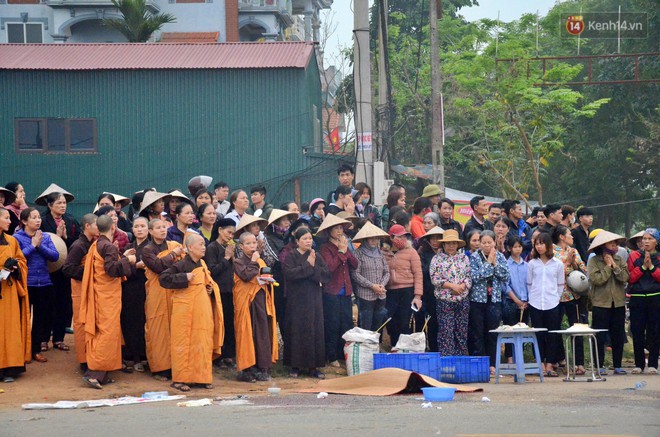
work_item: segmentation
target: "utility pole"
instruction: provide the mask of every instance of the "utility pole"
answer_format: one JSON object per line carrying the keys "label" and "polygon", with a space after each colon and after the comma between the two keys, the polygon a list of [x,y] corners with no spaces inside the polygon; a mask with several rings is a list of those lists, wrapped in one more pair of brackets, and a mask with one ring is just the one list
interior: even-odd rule
{"label": "utility pole", "polygon": [[373,187],[373,166],[371,86],[370,46],[369,39],[369,0],[354,0],[354,82],[356,105],[355,123],[356,135],[356,180],[364,182]]}
{"label": "utility pole", "polygon": [[378,69],[378,122],[377,127],[379,142],[379,146],[374,157],[374,161],[383,161],[385,170],[382,175],[376,174],[378,171],[378,166],[374,166],[374,185],[379,177],[385,177],[387,173],[387,166],[388,158],[392,145],[392,121],[394,116],[393,112],[391,90],[391,84],[389,68],[388,49],[388,0],[378,0],[378,26],[379,34]]}
{"label": "utility pole", "polygon": [[442,14],[442,5],[441,0],[430,0],[429,2],[431,61],[431,88],[432,110],[431,143],[433,178],[433,182],[438,185],[443,196],[445,192],[444,153],[444,132],[440,69],[438,29],[438,20]]}

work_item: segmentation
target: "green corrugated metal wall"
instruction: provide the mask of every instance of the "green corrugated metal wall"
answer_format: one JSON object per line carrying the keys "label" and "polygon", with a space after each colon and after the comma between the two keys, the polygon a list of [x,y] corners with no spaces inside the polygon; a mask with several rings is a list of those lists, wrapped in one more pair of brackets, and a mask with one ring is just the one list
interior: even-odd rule
{"label": "green corrugated metal wall", "polygon": [[[0,93],[4,97],[0,112],[0,183],[17,180],[25,184],[29,202],[53,181],[78,197],[71,207],[71,212],[80,215],[91,210],[97,195],[104,190],[129,195],[136,190],[153,186],[162,191],[177,187],[185,192],[186,182],[194,175],[205,174],[228,182],[232,188],[247,187],[255,183],[264,183],[269,191],[268,200],[277,205],[284,200],[293,199],[293,177],[300,176],[303,200],[323,196],[336,185],[336,161],[316,158],[303,154],[303,147],[313,150],[314,133],[312,107],[317,107],[317,118],[321,116],[321,88],[316,60],[312,58],[307,69],[231,70],[0,71]],[[14,118],[48,117],[97,118],[98,153],[93,155],[33,154],[16,154],[14,143]]]}

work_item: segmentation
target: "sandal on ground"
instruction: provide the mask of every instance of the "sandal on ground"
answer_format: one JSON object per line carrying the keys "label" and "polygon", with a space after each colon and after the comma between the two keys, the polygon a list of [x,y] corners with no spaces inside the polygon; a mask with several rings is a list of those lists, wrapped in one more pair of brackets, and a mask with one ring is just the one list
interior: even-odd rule
{"label": "sandal on ground", "polygon": [[33,355],[33,360],[41,363],[45,363],[49,360],[46,357],[39,353]]}
{"label": "sandal on ground", "polygon": [[615,368],[613,374],[616,375],[626,375],[628,372],[625,370],[621,368]]}
{"label": "sandal on ground", "polygon": [[639,367],[634,367],[636,368],[632,369],[631,373],[634,374],[640,374],[642,373],[642,369]]}
{"label": "sandal on ground", "polygon": [[653,367],[649,367],[646,369],[646,373],[649,374],[654,374],[654,375],[658,373],[657,369]]}
{"label": "sandal on ground", "polygon": [[3,382],[6,383],[11,383],[15,382],[15,378],[14,378],[10,376],[4,376],[3,378]]}
{"label": "sandal on ground", "polygon": [[171,384],[171,387],[182,392],[188,392],[191,390],[189,386],[184,383],[176,383],[176,382]]}
{"label": "sandal on ground", "polygon": [[153,377],[155,380],[163,382],[170,380],[166,376],[158,374],[154,374]]}
{"label": "sandal on ground", "polygon": [[141,363],[136,363],[133,365],[133,369],[137,372],[144,372],[145,370],[145,368],[143,364]]}
{"label": "sandal on ground", "polygon": [[120,371],[124,373],[133,373],[133,369],[134,370],[132,365],[130,366],[125,363],[122,363],[122,368]]}
{"label": "sandal on ground", "polygon": [[291,370],[289,373],[289,377],[292,378],[297,378],[301,375],[300,374],[298,370]]}
{"label": "sandal on ground", "polygon": [[213,384],[198,384],[199,387],[206,389],[213,389]]}
{"label": "sandal on ground", "polygon": [[582,367],[578,367],[577,369],[576,367],[575,374],[578,375],[585,375],[586,372],[584,368]]}
{"label": "sandal on ground", "polygon": [[496,368],[491,366],[489,370],[490,374],[490,376],[495,376],[496,374]]}
{"label": "sandal on ground", "polygon": [[115,380],[110,378],[106,378],[103,382],[104,386],[106,384],[111,384],[116,382]]}
{"label": "sandal on ground", "polygon": [[101,389],[103,388],[99,381],[97,379],[85,376],[86,377],[82,377],[83,382],[89,386],[96,389]]}
{"label": "sandal on ground", "polygon": [[69,351],[70,349],[68,345],[67,345],[63,342],[57,342],[53,344],[53,348],[56,349],[58,349],[64,351]]}
{"label": "sandal on ground", "polygon": [[310,376],[317,379],[324,380],[326,377],[325,373],[324,373],[319,370],[314,370],[310,372]]}
{"label": "sandal on ground", "polygon": [[553,370],[548,370],[550,371],[546,371],[546,377],[558,377],[558,373],[557,372]]}
{"label": "sandal on ground", "polygon": [[42,342],[41,345],[40,350],[41,348],[41,352],[44,352],[49,350],[48,342]]}

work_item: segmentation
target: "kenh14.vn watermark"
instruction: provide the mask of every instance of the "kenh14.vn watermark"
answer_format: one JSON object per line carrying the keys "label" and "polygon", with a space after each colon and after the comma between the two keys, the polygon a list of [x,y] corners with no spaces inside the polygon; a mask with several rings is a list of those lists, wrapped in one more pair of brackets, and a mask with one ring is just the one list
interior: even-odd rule
{"label": "kenh14.vn watermark", "polygon": [[615,12],[588,12],[580,14],[569,14],[564,16],[561,23],[561,37],[570,37],[579,36],[583,38],[615,39],[619,38],[624,39],[642,39],[648,37],[648,17],[646,13],[628,12],[623,13]]}

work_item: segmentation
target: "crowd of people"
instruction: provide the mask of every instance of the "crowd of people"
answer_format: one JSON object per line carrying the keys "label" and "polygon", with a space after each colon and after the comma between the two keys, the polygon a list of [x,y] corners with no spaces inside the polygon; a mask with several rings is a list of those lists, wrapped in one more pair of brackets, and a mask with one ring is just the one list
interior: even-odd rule
{"label": "crowd of people", "polygon": [[[325,198],[319,197],[299,205],[291,200],[276,208],[267,202],[265,186],[231,192],[224,181],[211,186],[208,177],[194,177],[189,184],[190,198],[177,189],[162,193],[153,188],[139,191],[129,198],[104,191],[98,198],[95,210],[78,219],[66,211],[75,196],[53,183],[28,206],[23,184],[11,182],[0,190],[0,377],[10,383],[32,362],[46,363],[48,349],[70,350],[64,335],[73,333],[73,345],[84,383],[99,390],[112,381],[111,371],[143,371],[185,393],[193,386],[212,388],[214,366],[236,370],[240,382],[268,381],[274,364],[282,358],[291,378],[303,375],[323,379],[325,366],[341,367],[344,356],[342,335],[356,325],[371,332],[384,328],[394,348],[402,335],[426,328],[429,350],[446,356],[465,355],[488,356],[494,373],[496,352],[496,328],[521,322],[550,331],[580,323],[600,329],[598,359],[604,364],[606,340],[611,347],[614,374],[627,374],[622,364],[627,304],[629,311],[635,365],[631,373],[657,373],[660,338],[660,231],[648,227],[628,240],[607,230],[592,229],[594,213],[590,209],[550,204],[525,216],[519,200],[489,203],[480,195],[470,200],[473,215],[464,226],[453,219],[454,203],[429,184],[408,210],[404,186],[393,184],[383,207],[374,206],[372,188],[362,182],[354,184],[354,168],[343,164],[338,170],[339,186]],[[563,346],[559,334],[538,333],[545,376],[557,376],[563,363]],[[590,280],[588,291],[577,290],[570,279],[576,271]],[[577,344],[575,373],[585,373],[583,346]],[[506,359],[512,361],[511,349],[505,350]]]}

